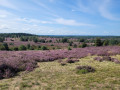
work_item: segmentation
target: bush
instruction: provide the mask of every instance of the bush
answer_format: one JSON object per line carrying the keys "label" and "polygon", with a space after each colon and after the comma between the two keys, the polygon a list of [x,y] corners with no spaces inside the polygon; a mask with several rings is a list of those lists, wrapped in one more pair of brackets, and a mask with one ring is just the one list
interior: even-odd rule
{"label": "bush", "polygon": [[24,45],[20,45],[19,50],[26,50],[27,49]]}
{"label": "bush", "polygon": [[11,66],[6,64],[2,64],[1,66],[0,64],[0,79],[7,78],[9,78],[15,75],[19,70],[16,68],[11,67]]}
{"label": "bush", "polygon": [[112,58],[108,56],[105,56],[101,57],[96,57],[93,59],[101,62],[104,61],[109,61],[113,62],[117,64],[120,64],[120,61],[114,58]]}
{"label": "bush", "polygon": [[41,50],[47,50],[49,49],[45,46],[43,46],[42,45]]}
{"label": "bush", "polygon": [[87,47],[87,45],[88,44],[84,43],[80,46],[83,48]]}
{"label": "bush", "polygon": [[5,46],[4,48],[3,44],[0,44],[0,50],[5,50]]}
{"label": "bush", "polygon": [[79,74],[85,74],[91,72],[95,72],[95,69],[93,67],[89,66],[77,66],[76,69],[77,69],[76,73]]}
{"label": "bush", "polygon": [[5,48],[5,50],[9,50],[8,44],[7,43],[3,43],[3,45]]}
{"label": "bush", "polygon": [[68,49],[68,50],[72,50],[69,46]]}

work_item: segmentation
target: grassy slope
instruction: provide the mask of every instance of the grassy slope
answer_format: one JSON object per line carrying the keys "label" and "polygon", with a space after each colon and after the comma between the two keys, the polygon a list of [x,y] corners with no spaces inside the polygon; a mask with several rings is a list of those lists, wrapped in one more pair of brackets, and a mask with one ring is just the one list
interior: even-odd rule
{"label": "grassy slope", "polygon": [[[19,73],[19,75],[13,78],[8,79],[0,80],[0,90],[5,90],[3,89],[10,90],[92,90],[119,90],[120,88],[120,65],[112,62],[98,62],[93,60],[93,57],[89,56],[90,57],[87,57],[79,60],[81,61],[76,63],[70,64],[65,65],[67,66],[62,66],[56,61],[52,62],[48,62],[38,63],[39,67],[34,70],[33,72],[27,73],[23,72]],[[95,68],[96,70],[96,72],[95,73],[81,74],[80,75],[76,74],[76,72],[75,67],[79,65],[89,65]],[[114,56],[116,57],[119,59],[120,59],[120,55],[118,56]]]}

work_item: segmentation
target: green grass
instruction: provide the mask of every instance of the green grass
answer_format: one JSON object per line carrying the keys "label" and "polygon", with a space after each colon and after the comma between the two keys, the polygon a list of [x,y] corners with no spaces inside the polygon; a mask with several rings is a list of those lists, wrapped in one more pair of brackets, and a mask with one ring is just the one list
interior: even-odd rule
{"label": "green grass", "polygon": [[[27,73],[28,72],[23,72],[19,73],[19,75],[9,79],[6,79],[0,80],[0,90],[119,90],[120,88],[120,65],[112,62],[106,62],[108,61],[101,62],[95,61],[93,60],[94,56],[92,57],[91,56],[84,58],[80,59],[80,61],[72,64],[68,64],[64,66],[63,66],[59,63],[57,61],[51,62],[46,62],[38,63],[39,67],[34,70],[34,71]],[[83,74],[77,74],[76,71],[76,67],[80,65],[88,65],[93,67],[97,70],[95,72]],[[113,57],[120,59],[120,55],[118,55]]]}

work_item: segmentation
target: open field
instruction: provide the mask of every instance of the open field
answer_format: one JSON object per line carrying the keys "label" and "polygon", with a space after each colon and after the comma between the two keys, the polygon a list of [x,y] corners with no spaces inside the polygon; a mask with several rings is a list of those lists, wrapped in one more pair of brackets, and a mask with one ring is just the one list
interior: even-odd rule
{"label": "open field", "polygon": [[[40,66],[33,71],[28,73],[26,72],[20,72],[17,76],[13,77],[14,78],[0,80],[0,89],[3,90],[32,90],[30,89],[35,90],[92,90],[119,90],[120,88],[120,69],[119,71],[120,65],[118,64],[114,64],[116,63],[106,61],[102,62],[99,62],[92,59],[96,56],[89,56],[84,58],[78,59],[81,61],[72,64],[68,64],[64,66],[61,66],[59,62],[58,64],[58,61],[50,62],[44,62],[38,63],[38,66]],[[97,70],[93,73],[81,74],[77,74],[76,71],[75,67],[80,65],[88,65],[93,67]],[[120,55],[115,55],[117,56],[113,56],[120,60]],[[63,59],[64,62],[67,59]]]}

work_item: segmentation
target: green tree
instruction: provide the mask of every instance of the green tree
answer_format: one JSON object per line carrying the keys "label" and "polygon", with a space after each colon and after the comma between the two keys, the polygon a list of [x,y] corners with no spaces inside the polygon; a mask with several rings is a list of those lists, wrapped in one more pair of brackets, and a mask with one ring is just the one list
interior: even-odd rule
{"label": "green tree", "polygon": [[68,39],[66,38],[64,38],[60,41],[63,43],[67,43],[68,41]]}
{"label": "green tree", "polygon": [[80,46],[83,48],[87,47],[87,45],[88,44],[84,43]]}
{"label": "green tree", "polygon": [[95,46],[102,46],[102,42],[100,38],[96,38],[95,42]]}
{"label": "green tree", "polygon": [[27,46],[27,49],[30,49],[30,44],[27,44],[26,48]]}
{"label": "green tree", "polygon": [[19,50],[26,50],[27,49],[24,45],[20,45],[19,48]]}
{"label": "green tree", "polygon": [[3,45],[5,48],[5,50],[9,50],[8,44],[7,43],[3,43]]}
{"label": "green tree", "polygon": [[72,50],[71,47],[68,47],[68,50]]}
{"label": "green tree", "polygon": [[0,50],[5,50],[5,46],[4,48],[3,44],[0,44]]}
{"label": "green tree", "polygon": [[45,46],[43,46],[42,45],[41,50],[47,50],[49,49]]}
{"label": "green tree", "polygon": [[75,44],[72,46],[75,48],[77,48],[77,45]]}
{"label": "green tree", "polygon": [[103,46],[108,46],[109,44],[109,40],[106,40],[103,42]]}

